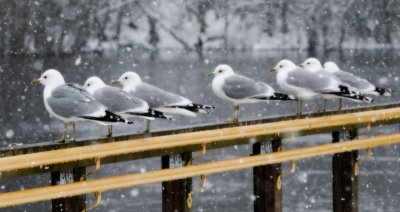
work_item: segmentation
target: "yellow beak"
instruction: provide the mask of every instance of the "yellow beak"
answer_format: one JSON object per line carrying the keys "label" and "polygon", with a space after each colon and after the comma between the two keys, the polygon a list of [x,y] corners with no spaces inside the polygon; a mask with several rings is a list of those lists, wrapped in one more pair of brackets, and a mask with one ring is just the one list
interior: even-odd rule
{"label": "yellow beak", "polygon": [[266,70],[268,71],[266,72],[271,72],[269,73],[273,72],[276,72],[278,70],[275,68],[270,68]]}
{"label": "yellow beak", "polygon": [[208,77],[214,77],[216,75],[212,72],[209,72],[208,75]]}
{"label": "yellow beak", "polygon": [[299,64],[296,66],[303,68],[305,67],[301,64]]}
{"label": "yellow beak", "polygon": [[112,80],[111,83],[111,84],[115,85],[116,84],[120,84],[120,81],[116,80]]}
{"label": "yellow beak", "polygon": [[40,82],[40,80],[38,79],[33,79],[31,82],[31,84],[39,84]]}

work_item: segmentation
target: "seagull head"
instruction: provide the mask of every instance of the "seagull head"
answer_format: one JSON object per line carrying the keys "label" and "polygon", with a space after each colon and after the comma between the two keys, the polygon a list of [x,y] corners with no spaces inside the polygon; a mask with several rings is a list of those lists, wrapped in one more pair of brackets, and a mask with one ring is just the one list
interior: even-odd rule
{"label": "seagull head", "polygon": [[324,69],[328,71],[329,72],[334,73],[332,72],[340,71],[340,70],[336,63],[335,63],[331,61],[327,62],[325,62],[324,65]]}
{"label": "seagull head", "polygon": [[234,72],[232,68],[228,65],[224,64],[220,65],[218,65],[213,72],[209,72],[208,75],[210,77],[227,76],[234,74]]}
{"label": "seagull head", "polygon": [[279,61],[277,65],[273,68],[268,69],[267,71],[269,72],[273,72],[278,71],[276,72],[283,71],[290,71],[296,68],[297,66],[291,61],[287,59],[282,59],[284,60]]}
{"label": "seagull head", "polygon": [[319,60],[315,58],[309,58],[307,59],[299,66],[310,71],[315,71],[323,69],[323,68]]}
{"label": "seagull head", "polygon": [[86,89],[89,93],[93,95],[94,92],[98,89],[104,86],[105,86],[105,84],[100,78],[96,76],[91,76],[93,77],[88,78],[84,84],[84,89]]}
{"label": "seagull head", "polygon": [[114,80],[110,83],[115,84],[120,84],[124,87],[131,86],[135,86],[141,83],[142,83],[142,81],[140,77],[137,73],[130,71],[121,75],[119,79],[118,80]]}
{"label": "seagull head", "polygon": [[64,79],[60,72],[54,69],[49,69],[44,72],[39,79],[35,79],[30,82],[33,84],[39,84],[39,83],[45,86],[55,86],[60,85],[65,83]]}

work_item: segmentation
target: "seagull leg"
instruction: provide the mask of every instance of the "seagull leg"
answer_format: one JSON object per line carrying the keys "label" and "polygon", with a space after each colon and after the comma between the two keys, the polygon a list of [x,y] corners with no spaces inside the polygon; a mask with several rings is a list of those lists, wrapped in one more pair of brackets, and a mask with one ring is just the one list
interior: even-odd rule
{"label": "seagull leg", "polygon": [[73,123],[72,121],[73,129],[73,136],[71,140],[71,141],[75,142],[76,140],[76,121],[74,121]]}
{"label": "seagull leg", "polygon": [[232,123],[237,123],[238,121],[239,106],[238,104],[234,104],[233,109],[233,117],[232,119],[228,119],[224,121],[230,123],[234,122]]}
{"label": "seagull leg", "polygon": [[323,112],[326,112],[327,100],[325,97],[324,102]]}
{"label": "seagull leg", "polygon": [[55,143],[64,143],[66,139],[67,135],[67,122],[64,122],[64,129],[63,134],[61,138],[55,141]]}
{"label": "seagull leg", "polygon": [[106,134],[101,137],[111,137],[112,135],[112,125],[108,125],[108,127],[107,134]]}
{"label": "seagull leg", "polygon": [[239,109],[239,104],[234,104],[234,110],[233,123],[237,123],[239,119],[238,117],[240,108]]}
{"label": "seagull leg", "polygon": [[108,127],[108,137],[111,137],[112,135],[112,127],[114,126],[110,125]]}
{"label": "seagull leg", "polygon": [[339,104],[338,111],[341,111],[342,109],[342,98],[339,98]]}
{"label": "seagull leg", "polygon": [[301,115],[302,113],[302,99],[300,98],[298,98],[297,103],[297,110],[296,115]]}
{"label": "seagull leg", "polygon": [[147,119],[145,120],[146,122],[146,127],[144,131],[142,132],[145,133],[149,133],[150,131],[151,120]]}

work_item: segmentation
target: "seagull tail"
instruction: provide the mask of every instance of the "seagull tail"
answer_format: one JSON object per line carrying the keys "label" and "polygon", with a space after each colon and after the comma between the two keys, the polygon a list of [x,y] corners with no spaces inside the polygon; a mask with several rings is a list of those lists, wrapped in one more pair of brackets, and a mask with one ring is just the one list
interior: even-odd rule
{"label": "seagull tail", "polygon": [[375,92],[376,92],[381,96],[392,96],[394,92],[393,90],[389,89],[382,88],[378,87],[375,88]]}
{"label": "seagull tail", "polygon": [[135,122],[127,120],[118,115],[114,113],[109,110],[105,110],[105,114],[106,115],[97,117],[93,116],[79,116],[80,118],[97,121],[108,122],[120,122],[128,124],[132,124]]}
{"label": "seagull tail", "polygon": [[143,113],[139,112],[128,112],[127,114],[133,115],[146,117],[151,118],[157,118],[162,119],[173,120],[175,119],[171,116],[162,112],[153,109],[149,109],[148,111]]}

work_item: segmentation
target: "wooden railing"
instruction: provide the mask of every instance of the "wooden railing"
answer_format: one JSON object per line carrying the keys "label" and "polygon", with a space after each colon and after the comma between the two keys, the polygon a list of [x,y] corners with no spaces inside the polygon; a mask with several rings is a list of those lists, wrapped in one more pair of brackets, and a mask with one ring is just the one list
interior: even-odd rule
{"label": "wooden railing", "polygon": [[[400,104],[392,104],[310,115],[280,117],[242,122],[235,124],[217,124],[183,129],[92,140],[93,139],[64,144],[44,143],[13,148],[9,147],[0,149],[0,178],[9,178],[52,171],[52,186],[43,187],[20,191],[0,193],[0,207],[4,207],[46,200],[53,200],[53,211],[79,211],[85,209],[85,194],[94,193],[99,197],[101,192],[134,186],[163,182],[163,211],[189,211],[191,204],[191,177],[204,176],[225,172],[254,167],[254,180],[256,197],[254,211],[280,211],[282,207],[281,188],[282,174],[280,166],[281,162],[290,162],[293,166],[295,161],[324,155],[333,154],[333,202],[335,211],[356,211],[358,203],[356,182],[358,165],[357,158],[357,150],[373,148],[391,144],[400,143],[400,134],[385,135],[357,140],[357,129],[364,127],[369,128],[379,125],[397,124],[400,120]],[[85,180],[86,167],[95,165],[97,169],[103,164],[157,156],[162,156],[162,170]],[[250,156],[204,163],[195,165],[191,163],[191,153],[195,151],[245,144],[252,144],[254,155]],[[287,136],[298,136],[323,133],[332,132],[334,143],[288,150],[281,150],[281,139]],[[340,140],[354,140],[350,142],[337,142]],[[68,174],[70,181],[64,181]]]}

